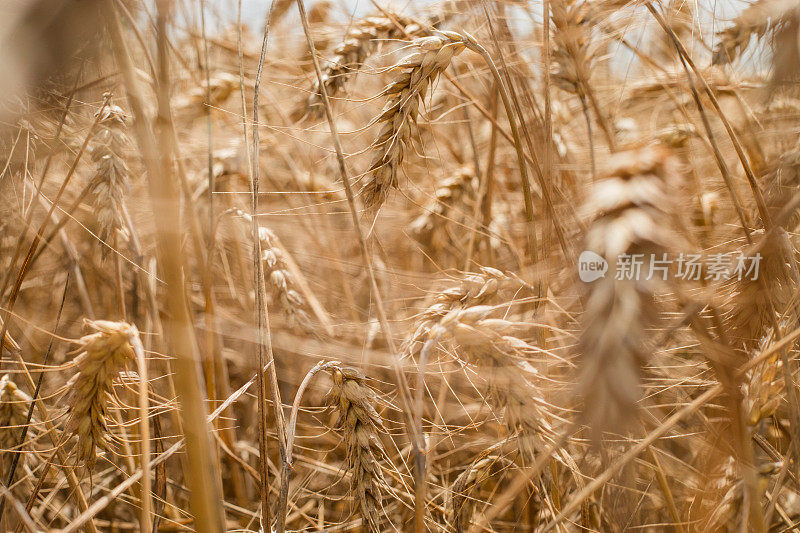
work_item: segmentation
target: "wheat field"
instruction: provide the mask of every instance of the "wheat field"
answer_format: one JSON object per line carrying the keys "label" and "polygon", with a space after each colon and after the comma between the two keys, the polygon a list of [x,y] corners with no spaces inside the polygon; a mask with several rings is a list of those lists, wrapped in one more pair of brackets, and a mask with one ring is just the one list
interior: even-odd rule
{"label": "wheat field", "polygon": [[800,234],[800,8],[795,0],[450,0],[353,3],[324,0],[5,0],[0,12],[0,531],[122,531],[601,532],[800,532]]}

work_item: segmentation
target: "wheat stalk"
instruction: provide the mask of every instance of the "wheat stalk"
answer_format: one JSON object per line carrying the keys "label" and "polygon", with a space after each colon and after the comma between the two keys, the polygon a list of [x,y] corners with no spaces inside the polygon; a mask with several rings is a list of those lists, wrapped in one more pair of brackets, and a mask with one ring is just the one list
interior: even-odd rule
{"label": "wheat stalk", "polygon": [[366,180],[360,191],[364,204],[368,207],[378,207],[383,204],[391,188],[397,187],[397,174],[411,141],[411,126],[417,119],[420,105],[426,94],[429,87],[450,64],[453,58],[465,49],[464,38],[455,32],[441,32],[440,35],[420,38],[411,42],[419,51],[408,56],[392,67],[393,71],[402,71],[382,93],[390,98],[376,122],[383,124],[379,133],[373,144],[375,152]]}
{"label": "wheat stalk", "polygon": [[66,384],[69,391],[68,426],[69,431],[77,436],[77,457],[91,469],[96,459],[96,449],[105,450],[108,430],[108,399],[113,387],[113,383],[128,362],[134,359],[134,351],[132,343],[138,342],[138,331],[136,327],[125,322],[97,321],[86,320],[85,325],[95,332],[86,335],[78,340],[79,352],[72,363],[77,367],[77,374]]}
{"label": "wheat stalk", "polygon": [[333,383],[327,399],[328,405],[338,412],[338,427],[343,430],[343,439],[347,452],[347,467],[351,477],[351,488],[355,493],[364,519],[370,531],[375,532],[380,531],[379,520],[382,507],[381,487],[385,484],[379,459],[383,452],[383,447],[377,433],[383,430],[383,423],[375,408],[378,398],[377,392],[368,385],[366,376],[355,368],[344,366],[336,366],[331,372]]}
{"label": "wheat stalk", "polygon": [[13,338],[10,333],[4,325],[4,322],[2,318],[0,318],[0,331],[5,331],[0,345],[7,350],[12,351],[18,351],[21,349],[17,342]]}

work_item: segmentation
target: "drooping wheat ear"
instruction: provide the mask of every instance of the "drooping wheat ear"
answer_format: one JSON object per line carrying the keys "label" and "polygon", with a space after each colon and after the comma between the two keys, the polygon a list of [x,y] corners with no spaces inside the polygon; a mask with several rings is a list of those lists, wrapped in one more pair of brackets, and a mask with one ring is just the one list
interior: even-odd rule
{"label": "drooping wheat ear", "polygon": [[100,320],[94,321],[86,319],[85,323],[88,328],[95,331],[77,340],[80,352],[74,360],[78,373],[68,382],[67,387],[70,392],[68,415],[68,430],[77,436],[77,456],[79,461],[85,461],[88,467],[92,468],[96,459],[96,449],[106,450],[107,420],[107,407],[114,380],[118,377],[127,362],[134,359],[133,343],[138,337],[138,331],[135,326],[124,322],[116,322]]}
{"label": "drooping wheat ear", "polygon": [[384,430],[382,420],[375,408],[378,398],[377,392],[367,384],[367,377],[354,367],[338,366],[331,371],[333,385],[328,395],[328,404],[338,412],[338,426],[343,432],[343,438],[347,452],[347,467],[351,477],[351,488],[356,494],[363,518],[370,531],[377,532],[382,505],[381,487],[385,484],[379,458],[383,452],[383,447],[377,433]]}
{"label": "drooping wheat ear", "polygon": [[418,315],[413,333],[408,343],[412,350],[417,349],[420,342],[426,340],[432,327],[439,323],[447,314],[455,309],[479,305],[483,304],[496,295],[503,286],[518,282],[513,278],[496,269],[489,267],[482,267],[479,273],[468,274],[459,280],[457,284],[448,287],[436,294],[433,303]]}
{"label": "drooping wheat ear", "polygon": [[442,248],[443,244],[449,238],[441,233],[452,209],[466,197],[474,194],[477,188],[477,180],[474,171],[471,167],[464,167],[440,184],[435,193],[430,206],[425,208],[425,212],[414,219],[409,226],[410,233],[420,242],[430,249],[438,250]]}
{"label": "drooping wheat ear", "polygon": [[778,317],[783,314],[793,295],[795,284],[787,263],[791,253],[785,231],[794,231],[800,220],[800,213],[796,210],[785,220],[777,219],[800,186],[800,151],[790,151],[783,155],[766,176],[764,195],[768,213],[777,227],[767,234],[765,243],[760,250],[759,272],[757,276],[745,276],[735,279],[729,301],[729,323],[731,340],[735,348],[743,348],[748,351],[756,347],[762,338],[774,325]]}
{"label": "drooping wheat ear", "polygon": [[747,47],[754,35],[758,40],[765,36],[767,32],[784,24],[795,12],[797,5],[793,0],[757,0],[747,7],[732,21],[732,25],[718,32],[717,36],[719,40],[713,51],[712,64],[717,65],[724,65],[733,62]]}
{"label": "drooping wheat ear", "polygon": [[[279,247],[276,235],[266,227],[259,225],[258,232],[261,248],[261,258],[264,264],[264,274],[266,282],[271,291],[273,299],[279,304],[287,320],[290,327],[298,327],[304,331],[310,332],[314,330],[312,322],[308,313],[309,306],[297,287],[297,283],[294,276],[289,269],[285,257],[285,252]],[[248,214],[237,210],[238,215],[242,217],[248,224],[252,224],[252,217]]]}
{"label": "drooping wheat ear", "polygon": [[[129,187],[129,171],[124,156],[124,151],[129,142],[126,130],[126,115],[119,106],[109,104],[99,111],[98,132],[95,138],[95,145],[91,154],[96,166],[94,175],[89,186],[92,194],[96,214],[100,227],[100,237],[106,242],[118,231],[124,231],[123,201]],[[104,257],[108,252],[108,248],[103,246],[102,251]]]}
{"label": "drooping wheat ear", "polygon": [[465,49],[463,38],[459,33],[441,31],[439,35],[415,39],[412,43],[419,51],[408,56],[392,67],[392,70],[403,72],[383,92],[390,98],[376,122],[383,124],[379,134],[373,144],[375,153],[364,184],[361,190],[362,199],[366,207],[379,207],[385,200],[391,188],[397,187],[397,174],[411,140],[411,125],[418,118],[420,104],[424,98],[429,87],[450,64],[453,58]]}
{"label": "drooping wheat ear", "polygon": [[19,447],[19,441],[23,428],[27,421],[27,415],[31,401],[31,397],[19,389],[7,374],[0,378],[0,450],[3,450],[0,454],[0,483],[5,484],[8,478],[15,454],[21,454],[16,470],[14,481],[22,477],[26,456]]}
{"label": "drooping wheat ear", "polygon": [[494,455],[477,460],[467,467],[455,480],[450,491],[450,496],[447,507],[447,521],[456,533],[462,533],[467,531],[476,501],[470,496],[473,490],[512,465],[511,461],[503,457]]}
{"label": "drooping wheat ear", "polygon": [[[584,413],[598,442],[605,430],[624,428],[632,420],[636,405],[641,396],[640,383],[641,368],[648,358],[645,344],[647,328],[656,323],[657,311],[654,297],[665,276],[656,271],[653,277],[648,276],[653,259],[662,260],[664,254],[675,248],[676,236],[672,194],[678,175],[675,169],[675,163],[666,148],[655,146],[639,150],[619,153],[613,158],[610,172],[596,184],[584,208],[592,219],[585,238],[584,249],[600,256],[609,265],[605,276],[584,285],[586,302],[579,345],[581,353],[579,392],[584,400]],[[642,265],[640,273],[624,268],[625,257],[637,259]],[[617,276],[619,272],[632,275]]]}
{"label": "drooping wheat ear", "polygon": [[504,409],[503,420],[510,432],[518,435],[519,448],[528,458],[532,458],[543,435],[549,436],[552,432],[536,387],[533,382],[538,378],[538,372],[527,362],[527,358],[538,353],[537,349],[522,339],[531,333],[531,325],[502,319],[485,318],[494,310],[493,306],[476,306],[452,311],[428,332],[429,339],[441,339],[450,334],[456,345],[456,354],[468,363],[477,367],[478,374],[487,381],[488,397],[497,407]]}
{"label": "drooping wheat ear", "polygon": [[[349,78],[358,73],[364,63],[374,52],[383,41],[394,39],[403,39],[408,35],[412,37],[427,35],[427,30],[409,18],[396,15],[392,15],[393,20],[388,17],[368,17],[353,21],[344,38],[343,42],[334,49],[334,57],[324,66],[322,80],[329,97],[333,97],[343,90]],[[315,84],[307,103],[309,113],[315,117],[320,117],[323,111],[320,85],[318,80]]]}

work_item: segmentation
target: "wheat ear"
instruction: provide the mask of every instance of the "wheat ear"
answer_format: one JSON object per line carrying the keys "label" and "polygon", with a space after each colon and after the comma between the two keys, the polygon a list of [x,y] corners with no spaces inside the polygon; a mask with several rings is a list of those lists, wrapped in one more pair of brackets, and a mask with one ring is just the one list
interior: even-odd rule
{"label": "wheat ear", "polygon": [[[766,240],[758,253],[761,257],[757,276],[744,276],[740,279],[735,280],[729,302],[730,311],[728,324],[734,347],[750,350],[756,347],[768,330],[773,327],[778,316],[783,313],[792,297],[796,283],[793,279],[787,264],[787,257],[790,253],[785,231],[792,231],[797,227],[800,211],[796,210],[785,220],[777,220],[777,227],[765,235]],[[777,218],[790,201],[800,185],[800,151],[791,151],[782,155],[766,177],[764,197],[770,218]]]}
{"label": "wheat ear", "polygon": [[553,82],[566,91],[578,95],[584,95],[590,78],[593,53],[590,47],[586,26],[587,22],[587,13],[583,6],[572,0],[558,0],[551,3],[552,15],[551,19],[554,27],[553,38]]}
{"label": "wheat ear", "polygon": [[[632,419],[640,395],[640,372],[648,357],[645,345],[647,328],[656,323],[657,311],[654,299],[661,280],[656,277],[649,279],[648,272],[652,259],[662,259],[664,254],[674,248],[675,235],[670,193],[677,176],[673,161],[666,148],[655,146],[635,151],[624,152],[614,156],[610,172],[596,184],[585,208],[592,218],[585,240],[585,249],[601,256],[608,263],[608,271],[604,277],[585,285],[585,310],[580,338],[581,364],[579,390],[584,399],[584,412],[598,442],[605,430],[624,428]],[[643,262],[641,274],[617,279],[615,273],[619,257],[634,257],[640,253]]]}
{"label": "wheat ear", "polygon": [[[286,317],[290,327],[296,326],[307,332],[313,332],[314,328],[308,312],[309,305],[298,289],[297,282],[290,270],[285,259],[285,253],[277,244],[278,240],[271,230],[259,224],[258,229],[258,236],[260,241],[261,257],[264,267],[264,276],[271,290],[272,296],[278,304]],[[252,217],[248,214],[241,211],[235,212],[251,225]]]}
{"label": "wheat ear", "polygon": [[[386,17],[367,17],[353,21],[342,42],[334,50],[334,56],[324,67],[322,71],[322,81],[329,97],[333,97],[344,89],[349,79],[357,73],[365,62],[374,52],[382,41],[393,39],[401,39],[407,36],[420,36],[426,33],[424,29],[409,18],[392,14],[392,18]],[[308,111],[312,116],[319,117],[323,114],[322,99],[319,80],[313,87],[307,103]]]}
{"label": "wheat ear", "polygon": [[383,448],[377,433],[383,430],[383,423],[375,408],[378,398],[377,392],[368,385],[366,375],[353,367],[339,366],[331,370],[333,385],[328,395],[328,404],[338,412],[338,425],[343,431],[343,439],[347,452],[347,468],[351,475],[351,488],[355,492],[364,520],[371,532],[379,531],[379,517],[381,510],[381,487],[384,483],[379,457],[383,454]]}
{"label": "wheat ear", "polygon": [[520,338],[530,333],[530,325],[502,319],[486,318],[495,309],[491,306],[475,306],[462,309],[454,309],[428,330],[426,348],[451,337],[456,344],[456,354],[479,369],[479,375],[485,379],[488,385],[488,399],[504,410],[503,420],[511,433],[517,433],[520,451],[530,458],[534,457],[540,432],[550,435],[551,431],[542,402],[538,398],[537,389],[532,382],[537,376],[536,370],[526,363],[526,357],[539,351]]}
{"label": "wheat ear", "polygon": [[479,273],[471,273],[464,276],[455,284],[445,288],[435,295],[433,303],[426,308],[417,316],[413,333],[407,344],[414,352],[419,347],[419,343],[425,341],[432,327],[438,324],[447,314],[456,309],[480,305],[488,301],[497,294],[502,287],[519,282],[499,270],[489,267],[482,267]]}
{"label": "wheat ear", "polygon": [[[718,497],[711,500],[715,505],[708,517],[707,521],[704,525],[704,531],[743,531],[747,529],[747,524],[742,520],[744,503],[744,483],[740,472],[738,472],[736,460],[732,457],[728,457],[721,464],[711,484]],[[780,464],[767,462],[758,466],[758,483],[763,490],[767,488],[770,477],[779,470]]]}
{"label": "wheat ear", "polygon": [[[100,237],[106,242],[125,227],[123,200],[129,186],[129,172],[123,153],[129,141],[126,131],[126,116],[123,110],[118,106],[112,104],[103,107],[99,112],[98,130],[91,156],[96,166],[94,175],[89,186],[100,228]],[[103,254],[108,254],[108,248],[103,246]]]}
{"label": "wheat ear", "polygon": [[789,0],[756,0],[745,9],[733,20],[731,25],[717,33],[718,40],[712,55],[712,65],[722,65],[731,63],[745,50],[754,36],[759,39],[765,36],[768,31],[786,22],[796,8],[796,2]]}
{"label": "wheat ear", "polygon": [[456,533],[462,533],[467,531],[474,506],[474,500],[471,496],[471,492],[485,482],[494,475],[511,466],[512,462],[502,456],[488,456],[474,462],[465,469],[454,481],[450,491],[450,496],[447,507],[447,516],[448,522]]}
{"label": "wheat ear", "polygon": [[392,70],[401,72],[383,92],[390,98],[376,122],[383,124],[379,134],[373,144],[375,151],[365,182],[361,190],[363,202],[368,207],[378,207],[383,204],[391,188],[397,187],[397,174],[411,140],[411,126],[417,119],[420,105],[426,94],[429,87],[450,64],[453,58],[465,49],[464,39],[460,34],[442,31],[440,35],[420,38],[412,41],[412,45],[417,48],[418,52],[411,54],[392,67]]}
{"label": "wheat ear", "polygon": [[21,449],[16,448],[20,445],[19,439],[22,432],[22,428],[27,422],[27,416],[31,401],[31,397],[18,388],[8,375],[4,375],[0,380],[0,448],[2,452],[0,462],[0,483],[4,484],[8,478],[15,454],[21,454],[13,481],[19,479],[24,468],[26,456]]}
{"label": "wheat ear", "polygon": [[138,341],[138,331],[136,327],[125,322],[97,321],[85,320],[86,326],[95,332],[78,339],[79,353],[73,361],[79,372],[66,384],[70,392],[68,429],[77,436],[77,455],[79,460],[84,461],[91,470],[96,459],[96,449],[106,450],[107,421],[109,417],[107,411],[108,401],[114,382],[126,364],[134,358],[134,351],[132,343]]}
{"label": "wheat ear", "polygon": [[488,398],[503,409],[503,420],[510,432],[517,433],[519,450],[529,459],[533,459],[542,435],[549,435],[551,431],[543,404],[540,400],[538,388],[533,384],[538,376],[537,371],[527,363],[527,357],[538,352],[535,348],[520,338],[530,332],[530,326],[503,319],[481,318],[486,314],[481,308],[487,306],[478,306],[460,311],[451,312],[431,333],[435,335],[437,327],[452,328],[453,337],[458,347],[457,354],[478,368],[480,374],[488,383]]}
{"label": "wheat ear", "polygon": [[412,221],[409,228],[411,234],[420,242],[431,249],[441,249],[443,241],[447,242],[447,237],[440,234],[444,224],[447,220],[449,214],[457,204],[477,191],[477,181],[474,171],[471,167],[466,167],[459,170],[440,184],[437,189],[430,205],[426,207],[424,212]]}

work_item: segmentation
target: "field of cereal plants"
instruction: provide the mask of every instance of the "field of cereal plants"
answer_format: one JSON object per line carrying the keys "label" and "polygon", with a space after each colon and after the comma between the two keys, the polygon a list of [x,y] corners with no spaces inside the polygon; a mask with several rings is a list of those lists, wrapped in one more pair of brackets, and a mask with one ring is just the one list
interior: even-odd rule
{"label": "field of cereal plants", "polygon": [[580,532],[787,532],[800,530],[800,254],[800,8],[795,0],[447,0],[358,4],[320,0],[5,0],[0,19],[0,531],[141,531]]}

